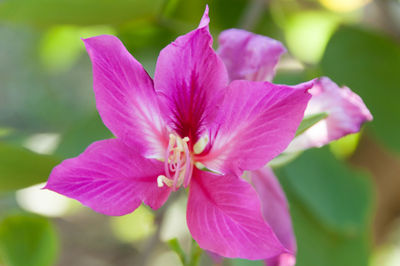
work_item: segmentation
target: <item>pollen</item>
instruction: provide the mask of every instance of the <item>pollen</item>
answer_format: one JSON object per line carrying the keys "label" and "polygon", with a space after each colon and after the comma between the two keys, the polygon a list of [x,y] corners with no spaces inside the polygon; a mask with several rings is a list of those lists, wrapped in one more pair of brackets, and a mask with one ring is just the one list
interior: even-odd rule
{"label": "pollen", "polygon": [[168,147],[166,151],[164,163],[165,167],[165,175],[158,175],[157,181],[158,187],[163,187],[164,184],[171,188],[175,191],[181,186],[187,187],[190,181],[192,175],[193,169],[193,161],[189,150],[188,143],[191,140],[187,137],[182,138],[174,134],[169,134],[169,140]]}

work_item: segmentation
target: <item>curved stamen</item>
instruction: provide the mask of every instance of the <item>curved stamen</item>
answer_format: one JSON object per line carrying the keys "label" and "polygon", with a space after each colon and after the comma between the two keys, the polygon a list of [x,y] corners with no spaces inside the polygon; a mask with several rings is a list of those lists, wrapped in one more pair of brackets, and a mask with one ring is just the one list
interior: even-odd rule
{"label": "curved stamen", "polygon": [[182,138],[174,134],[170,134],[170,138],[166,152],[164,161],[165,165],[165,175],[158,176],[157,181],[159,187],[162,187],[164,184],[171,188],[175,191],[183,184],[185,188],[189,183],[193,170],[193,163],[189,149],[188,145],[189,139],[188,137]]}

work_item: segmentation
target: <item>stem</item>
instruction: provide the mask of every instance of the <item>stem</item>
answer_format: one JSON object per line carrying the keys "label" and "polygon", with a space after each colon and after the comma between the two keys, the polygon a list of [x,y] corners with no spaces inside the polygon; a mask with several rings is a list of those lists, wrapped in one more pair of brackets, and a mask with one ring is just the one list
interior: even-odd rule
{"label": "stem", "polygon": [[192,238],[192,242],[190,254],[190,261],[185,265],[183,266],[198,266],[200,261],[200,258],[202,253],[202,249],[198,246],[197,242],[193,239]]}

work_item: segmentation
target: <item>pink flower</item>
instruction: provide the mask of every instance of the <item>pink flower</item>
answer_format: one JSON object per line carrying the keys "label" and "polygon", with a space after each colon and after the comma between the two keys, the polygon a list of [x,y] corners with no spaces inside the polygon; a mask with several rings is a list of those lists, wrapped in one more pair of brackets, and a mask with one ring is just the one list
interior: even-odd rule
{"label": "pink flower", "polygon": [[[307,130],[301,135],[295,138],[286,151],[287,152],[292,152],[314,147],[320,147],[349,134],[358,132],[364,122],[372,120],[372,116],[360,97],[356,94],[346,87],[340,88],[327,77],[323,77],[316,81],[313,88],[309,92],[313,95],[304,114],[309,115],[326,112],[328,116]],[[286,50],[281,43],[264,36],[257,35],[243,30],[235,29],[230,29],[221,33],[219,37],[219,48],[218,53],[226,65],[231,78],[237,78],[255,81],[269,81],[273,79],[276,65],[280,57]]]}
{"label": "pink flower", "polygon": [[341,88],[327,77],[322,77],[316,81],[310,92],[313,95],[306,109],[305,115],[311,115],[325,112],[328,116],[311,127],[293,140],[286,151],[292,152],[314,147],[320,147],[325,145],[346,135],[359,132],[363,123],[367,121],[371,121],[373,117],[359,96],[346,87]]}
{"label": "pink flower", "polygon": [[[198,28],[180,37],[161,51],[157,62],[154,82],[140,64],[129,53],[116,37],[104,35],[83,40],[93,64],[94,86],[97,108],[105,124],[117,138],[94,142],[78,157],[66,160],[52,170],[46,188],[78,200],[94,210],[107,215],[123,215],[134,211],[142,202],[154,209],[161,207],[171,192],[183,187],[189,187],[187,214],[187,223],[192,236],[202,248],[226,257],[239,257],[249,259],[264,259],[278,256],[283,253],[291,253],[262,214],[260,200],[254,188],[240,177],[244,170],[256,170],[284,150],[292,139],[301,120],[311,95],[306,91],[312,87],[312,82],[295,86],[275,85],[268,82],[234,81],[228,84],[228,75],[224,64],[212,48],[212,39],[208,27],[209,20],[207,8]],[[202,171],[204,166],[216,172]]]}

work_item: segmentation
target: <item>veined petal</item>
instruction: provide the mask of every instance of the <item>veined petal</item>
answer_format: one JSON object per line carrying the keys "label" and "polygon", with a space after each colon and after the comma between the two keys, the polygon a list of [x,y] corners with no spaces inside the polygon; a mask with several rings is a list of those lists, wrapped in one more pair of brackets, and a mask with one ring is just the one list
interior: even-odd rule
{"label": "veined petal", "polygon": [[286,250],[281,244],[270,227],[264,220],[261,213],[261,208],[258,196],[254,189],[247,182],[236,176],[230,175],[220,176],[207,172],[196,170],[191,183],[188,201],[187,214],[187,221],[190,232],[201,248],[214,252],[225,257],[238,257],[248,259],[264,259],[278,255]]}
{"label": "veined petal", "polygon": [[198,137],[214,117],[216,106],[223,96],[224,90],[227,84],[228,77],[225,67],[212,48],[212,38],[208,30],[208,8],[205,13],[198,29],[191,32],[178,38],[171,44],[162,50],[158,58],[155,73],[155,88],[160,97],[160,100],[164,116],[173,130],[182,137],[189,137],[192,145],[196,142]]}
{"label": "veined petal", "polygon": [[268,266],[294,266],[296,259],[295,255],[297,250],[295,237],[293,229],[287,201],[284,192],[281,187],[279,182],[272,171],[268,166],[254,171],[250,171],[249,174],[254,187],[257,192],[261,202],[263,216],[270,226],[282,244],[291,253],[284,253],[268,260]]}
{"label": "veined petal", "polygon": [[307,91],[312,86],[313,82],[309,82],[292,87],[284,85],[275,85],[268,82],[233,81],[226,90],[226,95],[220,107],[220,114],[217,120],[218,123],[211,133],[209,149],[204,152],[205,155],[200,154],[196,160],[202,163],[209,169],[222,173],[228,173],[232,171],[239,177],[244,170],[254,170],[263,166],[270,160],[282,152],[288,145],[295,135],[296,130],[302,120],[307,103],[311,96]]}
{"label": "veined petal", "polygon": [[281,55],[287,51],[280,42],[265,36],[255,34],[239,29],[230,29],[224,31],[220,34],[218,39],[219,45],[218,54],[226,65],[229,75],[230,80],[235,80],[242,79],[256,81],[271,81],[275,74],[275,68]]}
{"label": "veined petal", "polygon": [[140,148],[144,155],[150,157],[157,157],[164,156],[164,151],[168,143],[168,135],[160,114],[156,94],[153,86],[153,82],[139,62],[134,59],[117,37],[105,35],[95,37],[86,39],[83,39],[92,62],[93,68],[93,82],[97,108],[104,123],[114,134],[128,145],[136,148]]}
{"label": "veined petal", "polygon": [[313,147],[320,147],[340,138],[348,134],[359,132],[363,123],[367,121],[371,121],[373,118],[367,107],[359,96],[346,87],[341,88],[327,77],[323,77],[318,80],[310,91],[312,97],[305,111],[305,115],[310,115],[323,112],[328,114],[327,118],[317,123],[302,134],[294,139],[287,149],[288,152],[293,152]]}
{"label": "veined petal", "polygon": [[82,154],[75,158],[65,160],[59,165],[53,169],[45,188],[56,192],[77,200],[96,211],[108,215],[123,215],[133,211],[143,202],[153,208],[156,209],[163,205],[170,193],[170,189],[166,186],[161,188],[157,187],[157,177],[164,172],[163,163],[156,160],[144,158],[135,150],[127,146],[118,139],[110,139],[92,143]]}

